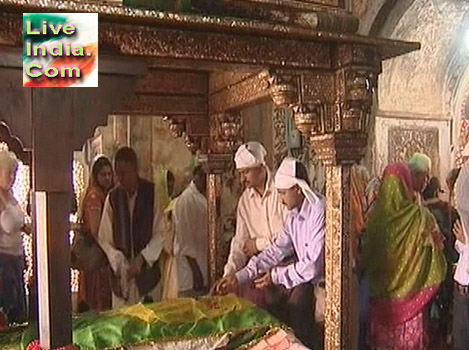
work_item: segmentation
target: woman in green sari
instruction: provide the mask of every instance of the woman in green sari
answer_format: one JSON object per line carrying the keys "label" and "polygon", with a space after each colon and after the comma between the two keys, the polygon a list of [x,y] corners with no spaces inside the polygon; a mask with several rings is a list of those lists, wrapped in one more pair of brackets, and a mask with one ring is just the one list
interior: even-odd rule
{"label": "woman in green sari", "polygon": [[445,277],[446,267],[441,236],[436,221],[430,211],[417,203],[418,192],[422,191],[428,179],[430,170],[430,160],[426,155],[416,154],[408,164],[400,163],[392,164],[386,168],[376,202],[363,240],[363,251],[365,266],[370,282],[370,295],[369,344],[372,350],[427,350],[428,338],[426,327],[426,309],[436,294],[440,285]]}

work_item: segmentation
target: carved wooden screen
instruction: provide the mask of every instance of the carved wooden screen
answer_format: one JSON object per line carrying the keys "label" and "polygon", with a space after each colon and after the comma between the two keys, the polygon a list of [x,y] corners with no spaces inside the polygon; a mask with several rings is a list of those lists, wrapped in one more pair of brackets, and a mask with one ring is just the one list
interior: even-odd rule
{"label": "carved wooden screen", "polygon": [[398,162],[404,162],[409,160],[415,152],[420,152],[429,156],[432,161],[432,171],[434,174],[438,174],[440,169],[439,146],[439,132],[438,128],[405,128],[396,126],[394,127],[390,127],[388,133],[388,159],[389,163]]}

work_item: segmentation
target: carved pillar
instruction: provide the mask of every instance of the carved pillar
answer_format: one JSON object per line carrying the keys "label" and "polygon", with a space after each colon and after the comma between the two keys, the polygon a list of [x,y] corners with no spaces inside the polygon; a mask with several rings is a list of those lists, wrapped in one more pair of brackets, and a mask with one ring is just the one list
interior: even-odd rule
{"label": "carved pillar", "polygon": [[351,258],[351,240],[352,228],[350,220],[351,204],[351,179],[350,175],[351,165],[360,161],[365,154],[373,91],[379,69],[378,57],[373,49],[349,45],[344,45],[337,48],[334,56],[335,64],[334,80],[335,86],[334,95],[334,104],[317,109],[319,113],[319,122],[311,134],[311,144],[316,153],[316,157],[327,165],[326,189],[328,198],[327,206],[326,267],[326,305],[325,346],[326,350],[355,349],[358,335],[352,333],[351,325],[359,320],[352,320],[352,305],[353,301],[352,281],[353,275]]}
{"label": "carved pillar", "polygon": [[232,159],[231,154],[203,154],[199,156],[199,160],[208,176],[207,183],[208,220],[208,254],[208,267],[209,285],[211,286],[218,278],[223,267],[218,259],[219,253],[218,245],[220,232],[220,204],[222,189],[222,174],[228,167]]}
{"label": "carved pillar", "polygon": [[355,301],[351,299],[352,294],[351,290],[353,274],[351,268],[350,255],[351,243],[350,234],[351,230],[350,219],[350,165],[328,165],[326,169],[326,188],[327,204],[326,209],[327,213],[326,222],[327,231],[326,238],[326,304],[325,327],[325,350],[348,349],[355,349],[354,343],[357,336],[352,334],[352,326],[351,304]]}
{"label": "carved pillar", "polygon": [[37,278],[38,282],[39,338],[41,347],[45,349],[52,349],[68,346],[72,343],[72,326],[70,280],[69,221],[72,183],[71,176],[73,129],[73,96],[68,89],[57,89],[52,90],[38,89],[33,91],[33,122],[32,131],[33,151],[32,164],[34,200],[32,204],[33,209],[36,244]]}
{"label": "carved pillar", "polygon": [[[294,112],[294,119],[297,127],[309,140],[316,159],[326,165],[326,193],[327,199],[326,240],[326,304],[325,327],[325,350],[351,350],[356,348],[357,334],[352,334],[351,324],[359,320],[351,320],[352,302],[352,280],[353,276],[351,260],[351,224],[350,219],[351,191],[350,176],[351,166],[361,160],[365,153],[373,90],[377,74],[380,69],[379,58],[375,50],[366,46],[340,45],[334,50],[331,70],[317,73],[313,71],[296,75],[297,98],[293,98],[293,94],[285,92],[285,79],[277,79],[281,86],[275,89],[275,81],[271,88],[273,101],[290,104]],[[295,81],[286,73],[287,81]],[[279,98],[279,91],[283,92]]]}
{"label": "carved pillar", "polygon": [[275,107],[273,113],[273,165],[272,169],[278,169],[283,159],[287,155],[288,151],[286,139],[287,135],[286,124],[287,113],[288,109],[283,107]]}
{"label": "carved pillar", "polygon": [[208,176],[207,187],[208,215],[208,229],[209,255],[208,259],[209,277],[209,283],[210,287],[222,275],[224,261],[221,261],[219,251],[219,239],[221,231],[220,212],[220,206],[222,190],[222,174],[229,169],[233,153],[241,143],[241,137],[242,125],[241,118],[238,114],[220,113],[210,117],[210,143],[207,152],[199,155],[199,160]]}
{"label": "carved pillar", "polygon": [[208,176],[207,188],[208,210],[208,226],[209,228],[208,233],[209,237],[208,241],[209,245],[209,254],[208,258],[209,274],[209,285],[212,286],[219,276],[219,271],[221,267],[218,263],[219,250],[218,247],[218,239],[220,231],[220,224],[219,220],[220,214],[220,206],[222,186],[222,173],[211,173]]}

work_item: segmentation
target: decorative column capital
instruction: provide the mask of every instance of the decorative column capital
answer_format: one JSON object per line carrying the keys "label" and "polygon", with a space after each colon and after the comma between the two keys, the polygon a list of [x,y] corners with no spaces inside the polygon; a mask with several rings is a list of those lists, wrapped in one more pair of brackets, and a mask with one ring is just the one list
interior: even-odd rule
{"label": "decorative column capital", "polygon": [[298,103],[290,105],[293,112],[293,116],[295,124],[298,130],[304,135],[308,137],[314,134],[320,133],[323,129],[324,115],[324,109],[322,104],[318,103]]}
{"label": "decorative column capital", "polygon": [[367,135],[363,133],[328,133],[330,134],[316,135],[311,137],[310,140],[311,146],[314,151],[316,159],[327,165],[341,165],[358,163],[364,156],[367,144]]}
{"label": "decorative column capital", "polygon": [[210,116],[210,144],[207,151],[199,155],[199,161],[207,174],[221,174],[229,169],[233,158],[233,154],[242,142],[242,119],[240,115],[236,113],[226,113],[220,113]]}
{"label": "decorative column capital", "polygon": [[278,107],[292,104],[293,103],[298,102],[298,75],[290,72],[276,71],[270,71],[269,85],[270,93],[273,103]]}
{"label": "decorative column capital", "polygon": [[243,127],[242,118],[239,113],[233,113],[223,112],[225,113],[220,113],[210,116],[210,130],[211,142],[210,149],[212,153],[227,154],[233,154],[242,142]]}
{"label": "decorative column capital", "polygon": [[[359,161],[364,156],[367,143],[367,135],[371,112],[372,98],[376,84],[377,72],[373,64],[366,65],[362,64],[358,65],[349,64],[336,66],[336,70],[327,72],[317,73],[312,72],[302,73],[296,78],[298,97],[296,101],[288,104],[292,108],[294,121],[299,131],[309,139],[317,159],[326,164],[351,164]],[[348,58],[340,62],[354,62]],[[329,88],[317,88],[321,86],[329,86]],[[285,97],[282,102],[286,101]]]}

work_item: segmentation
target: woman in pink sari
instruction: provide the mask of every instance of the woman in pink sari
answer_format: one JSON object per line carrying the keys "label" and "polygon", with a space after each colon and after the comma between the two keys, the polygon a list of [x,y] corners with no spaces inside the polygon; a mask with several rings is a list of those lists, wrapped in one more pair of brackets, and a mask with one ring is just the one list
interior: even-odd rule
{"label": "woman in pink sari", "polygon": [[416,193],[422,191],[430,173],[430,159],[424,155],[418,154],[411,159],[410,164],[398,163],[388,166],[385,171],[379,193],[364,236],[363,253],[366,271],[370,282],[370,312],[368,342],[372,350],[428,350],[427,308],[445,277],[446,267],[441,236],[434,218],[428,209],[416,203]]}

